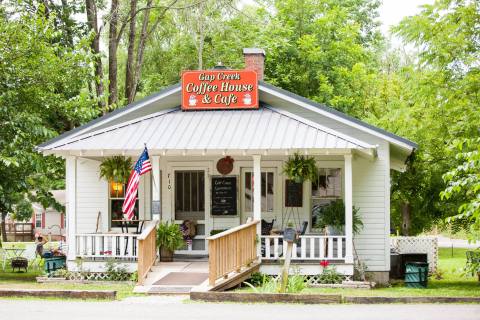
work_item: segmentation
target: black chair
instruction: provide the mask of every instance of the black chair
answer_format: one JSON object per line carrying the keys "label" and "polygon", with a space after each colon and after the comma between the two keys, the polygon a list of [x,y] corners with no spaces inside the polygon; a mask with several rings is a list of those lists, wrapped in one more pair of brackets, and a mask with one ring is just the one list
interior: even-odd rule
{"label": "black chair", "polygon": [[[274,222],[275,224],[275,219],[272,219],[271,223],[263,219],[261,221],[261,235],[270,235],[273,228]],[[265,242],[263,241],[261,241],[261,249],[262,257],[265,253]]]}
{"label": "black chair", "polygon": [[266,220],[262,219],[261,222],[261,235],[270,235],[271,231],[272,231],[275,220],[274,218],[271,222],[267,222]]}
{"label": "black chair", "polygon": [[301,235],[305,235],[308,225],[308,221],[304,221],[302,224],[299,234]]}

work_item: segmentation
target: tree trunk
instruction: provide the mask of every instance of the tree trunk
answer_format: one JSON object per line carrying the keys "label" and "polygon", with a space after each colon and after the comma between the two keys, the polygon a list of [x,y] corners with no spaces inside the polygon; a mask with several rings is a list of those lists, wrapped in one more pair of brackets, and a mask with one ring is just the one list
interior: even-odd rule
{"label": "tree trunk", "polygon": [[[94,61],[95,67],[95,86],[97,98],[102,98],[104,90],[103,85],[103,70],[102,63],[100,55],[100,34],[98,28],[97,8],[96,7],[95,0],[86,0],[85,2],[86,6],[87,18],[89,29],[95,33],[94,37],[91,44],[91,50],[96,56]],[[103,107],[104,105],[103,100],[99,100],[99,106]],[[102,111],[105,113],[105,110]]]}
{"label": "tree trunk", "polygon": [[403,236],[407,236],[409,235],[410,223],[410,219],[411,207],[409,203],[407,202],[405,202],[401,204],[402,220],[402,234]]}
{"label": "tree trunk", "polygon": [[205,32],[204,28],[203,3],[200,3],[199,6],[198,24],[199,28],[199,35],[198,56],[198,70],[202,70],[203,68],[203,52],[204,44]]}
{"label": "tree trunk", "polygon": [[[134,100],[137,92],[138,83],[140,79],[144,56],[144,50],[146,45],[146,41],[148,36],[148,27],[150,15],[150,9],[146,9],[144,13],[142,24],[142,28],[139,42],[137,52],[137,56],[134,73],[133,88],[133,92],[131,100],[132,101]],[[148,8],[152,7],[153,0],[148,0],[146,6]]]}
{"label": "tree trunk", "polygon": [[5,221],[6,217],[6,214],[2,213],[1,216],[1,226],[2,242],[7,242],[6,227]]}
{"label": "tree trunk", "polygon": [[109,34],[109,94],[108,103],[110,107],[118,102],[117,68],[117,49],[118,45],[117,36],[119,1],[117,0],[112,0],[110,13]]}
{"label": "tree trunk", "polygon": [[135,72],[134,68],[135,64],[135,50],[136,28],[136,14],[137,0],[131,0],[130,13],[130,23],[128,41],[128,48],[126,68],[125,89],[125,96],[129,103],[133,102],[135,89],[134,86]]}

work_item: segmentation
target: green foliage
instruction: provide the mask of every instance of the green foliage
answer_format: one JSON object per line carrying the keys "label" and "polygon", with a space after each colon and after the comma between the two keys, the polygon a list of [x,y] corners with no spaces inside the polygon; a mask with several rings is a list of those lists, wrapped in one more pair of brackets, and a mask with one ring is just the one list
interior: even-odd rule
{"label": "green foliage", "polygon": [[480,233],[480,138],[475,139],[467,139],[456,143],[457,153],[456,158],[460,164],[455,167],[443,175],[443,178],[447,184],[446,189],[440,193],[442,198],[448,201],[454,197],[460,198],[458,210],[458,214],[448,218],[448,222],[458,220],[462,222],[468,222],[468,229],[470,237],[474,240]]}
{"label": "green foliage", "polygon": [[100,165],[100,177],[105,179],[108,181],[112,181],[122,183],[127,183],[130,174],[133,167],[132,159],[126,157],[120,156],[114,156],[104,159]]}
{"label": "green foliage", "polygon": [[457,164],[455,157],[449,150],[449,145],[455,140],[477,137],[480,124],[480,112],[478,112],[478,97],[480,78],[480,69],[478,63],[479,44],[477,23],[479,19],[480,5],[479,1],[467,1],[439,0],[431,5],[425,5],[419,14],[406,18],[392,30],[407,43],[414,46],[418,53],[411,56],[402,56],[392,53],[385,58],[385,68],[380,75],[379,91],[375,94],[379,104],[376,112],[368,116],[369,121],[418,143],[420,147],[410,159],[405,173],[394,173],[392,181],[392,221],[398,228],[401,224],[401,205],[408,204],[411,208],[411,234],[419,233],[453,214],[462,202],[457,196],[445,201],[440,200],[440,192],[447,187],[441,176]]}
{"label": "green foliage", "polygon": [[[344,203],[342,199],[337,199],[339,200],[332,201],[329,205],[319,208],[318,218],[316,223],[315,228],[324,228],[330,226],[343,231],[345,224],[345,207]],[[361,231],[363,227],[363,223],[360,217],[359,213],[359,209],[353,206],[352,211],[352,225],[353,233],[357,234]]]}
{"label": "green foliage", "polygon": [[0,8],[0,187],[0,212],[3,217],[9,212],[13,212],[16,204],[27,197],[31,202],[39,200],[44,204],[54,204],[59,207],[48,190],[62,188],[64,172],[63,160],[52,156],[45,157],[35,150],[35,146],[90,119],[98,113],[93,102],[85,89],[90,78],[89,57],[86,48],[86,42],[79,38],[67,46],[58,38],[60,33],[56,28],[53,14],[47,18],[41,10],[15,10],[17,3],[12,3],[13,14],[6,12],[4,7]]}
{"label": "green foliage", "polygon": [[178,225],[174,223],[164,222],[160,222],[157,228],[157,232],[156,243],[158,248],[163,247],[171,251],[173,251],[182,248],[185,244],[184,238],[182,233]]}
{"label": "green foliage", "polygon": [[344,276],[340,273],[338,272],[334,266],[329,266],[325,268],[324,268],[321,274],[318,275],[318,282],[321,284],[337,284],[342,283],[343,279],[344,281]]}
{"label": "green foliage", "polygon": [[285,89],[321,103],[325,103],[339,110],[361,118],[369,109],[368,95],[374,87],[375,68],[378,62],[378,50],[382,40],[377,21],[379,1],[374,0],[336,1],[329,0],[317,1],[310,0],[301,2],[291,0],[287,1],[276,1],[271,18],[265,29],[264,37],[268,56],[266,62],[266,76],[268,81]]}
{"label": "green foliage", "polygon": [[120,263],[113,258],[107,260],[106,265],[106,271],[108,278],[108,280],[113,281],[125,281],[130,280],[131,276],[131,275],[123,264]]}
{"label": "green foliage", "polygon": [[263,274],[259,272],[254,272],[256,273],[252,273],[250,278],[249,281],[250,284],[256,287],[256,286],[260,286],[265,282],[267,277],[270,277],[267,275]]}
{"label": "green foliage", "polygon": [[293,180],[298,183],[300,183],[306,180],[315,181],[318,179],[318,171],[315,159],[312,157],[305,156],[294,153],[293,157],[289,157],[285,163],[283,169],[284,174],[286,174],[289,179]]}
{"label": "green foliage", "polygon": [[[253,274],[249,282],[244,282],[244,284],[251,288],[254,292],[261,293],[278,293],[280,290],[280,278],[259,274]],[[288,276],[286,292],[289,293],[298,293],[306,288],[306,281],[305,276],[296,273]]]}
{"label": "green foliage", "polygon": [[33,208],[31,202],[24,198],[24,199],[20,200],[15,206],[14,212],[12,216],[12,218],[16,221],[26,221],[31,219],[33,214]]}

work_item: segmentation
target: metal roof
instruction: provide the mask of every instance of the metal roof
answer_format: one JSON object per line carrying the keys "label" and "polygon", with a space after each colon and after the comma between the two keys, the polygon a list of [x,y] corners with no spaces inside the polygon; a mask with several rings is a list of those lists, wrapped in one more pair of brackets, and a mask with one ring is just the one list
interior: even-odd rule
{"label": "metal roof", "polygon": [[302,102],[310,106],[314,107],[312,110],[317,112],[322,110],[325,115],[334,116],[347,122],[358,125],[358,126],[372,131],[386,137],[393,139],[392,142],[398,141],[403,143],[414,149],[418,148],[418,145],[414,142],[390,132],[383,129],[370,124],[332,108],[324,104],[319,103],[291,92],[275,86],[266,82],[259,80],[259,91],[270,89],[276,93],[289,97],[300,102]]}
{"label": "metal roof", "polygon": [[190,111],[186,113],[178,108],[162,111],[137,119],[60,141],[39,149],[51,153],[66,151],[126,151],[141,150],[145,142],[150,151],[161,151],[165,152],[195,150],[203,151],[212,150],[228,151],[235,150],[247,151],[258,150],[266,151],[270,150],[355,149],[371,153],[376,147],[295,115],[283,110],[279,110],[269,106],[263,105],[257,110]]}
{"label": "metal roof", "polygon": [[[177,105],[180,98],[180,83],[177,83],[143,99],[98,118],[91,121],[84,125],[64,133],[38,146],[39,151],[51,148],[59,143],[64,143],[69,141],[73,138],[84,134],[88,132],[92,132],[101,128],[108,127],[117,122],[123,122],[134,119],[136,117],[141,117],[149,113],[154,114],[155,109],[160,110],[167,105],[167,108]],[[277,96],[281,99],[286,99],[285,103],[289,103],[296,102],[301,106],[308,109],[339,120],[375,135],[377,135],[389,141],[402,147],[406,147],[411,151],[418,147],[416,143],[387,131],[369,124],[358,119],[354,118],[327,106],[313,101],[267,83],[263,81],[259,81],[259,87],[260,99],[267,91]]]}

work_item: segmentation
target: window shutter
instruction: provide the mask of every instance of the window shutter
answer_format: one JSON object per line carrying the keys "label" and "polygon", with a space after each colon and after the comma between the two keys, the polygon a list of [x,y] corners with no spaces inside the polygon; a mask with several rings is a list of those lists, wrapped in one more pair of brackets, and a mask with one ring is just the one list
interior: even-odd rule
{"label": "window shutter", "polygon": [[61,213],[60,216],[60,226],[62,230],[64,227],[64,213]]}
{"label": "window shutter", "polygon": [[41,226],[42,229],[46,228],[45,227],[45,223],[46,213],[44,210],[42,213]]}

